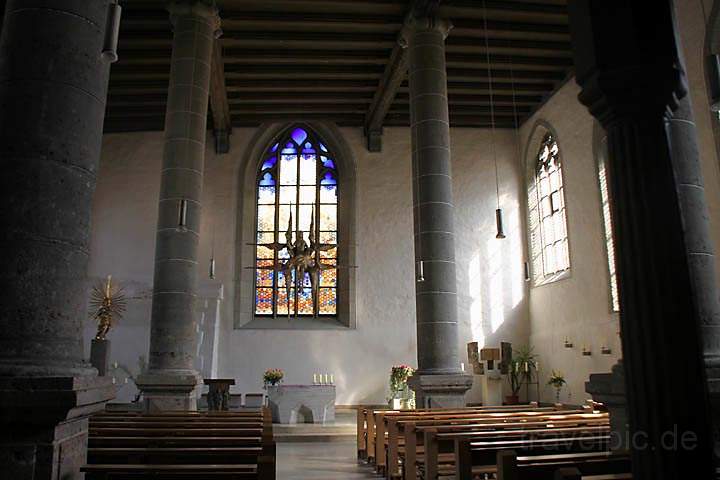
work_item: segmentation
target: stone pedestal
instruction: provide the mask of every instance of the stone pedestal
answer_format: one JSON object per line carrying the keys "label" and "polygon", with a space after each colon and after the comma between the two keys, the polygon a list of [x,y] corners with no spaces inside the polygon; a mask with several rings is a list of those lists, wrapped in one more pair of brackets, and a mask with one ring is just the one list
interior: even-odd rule
{"label": "stone pedestal", "polygon": [[415,391],[416,395],[416,408],[449,408],[464,407],[466,404],[465,395],[472,385],[473,379],[471,375],[459,374],[431,374],[429,375],[417,374],[409,378],[408,383],[411,389]]}
{"label": "stone pedestal", "polygon": [[199,375],[175,373],[167,374],[150,372],[139,376],[136,381],[137,386],[142,392],[144,411],[149,413],[167,411],[192,411],[197,410],[197,392],[196,388],[200,380]]}
{"label": "stone pedestal", "polygon": [[41,378],[23,377],[9,378],[0,376],[0,464],[2,468],[1,477],[16,480],[72,480],[82,478],[79,469],[86,461],[88,416],[103,409],[106,402],[115,396],[115,388],[109,377],[47,377]]}
{"label": "stone pedestal", "polygon": [[110,350],[111,344],[109,340],[105,340],[93,339],[91,342],[91,347],[90,362],[92,366],[98,370],[98,376],[106,376],[108,370],[110,359]]}
{"label": "stone pedestal", "polygon": [[274,423],[294,424],[304,420],[305,423],[320,423],[333,422],[335,418],[335,405],[336,393],[334,385],[277,385],[267,387],[268,405],[271,409]]}
{"label": "stone pedestal", "polygon": [[610,446],[614,450],[629,450],[629,437],[627,407],[627,399],[625,393],[625,381],[622,360],[612,367],[612,373],[607,373],[591,374],[589,380],[585,385],[586,392],[591,395],[594,401],[599,402],[605,405],[610,416],[611,432],[612,437]]}

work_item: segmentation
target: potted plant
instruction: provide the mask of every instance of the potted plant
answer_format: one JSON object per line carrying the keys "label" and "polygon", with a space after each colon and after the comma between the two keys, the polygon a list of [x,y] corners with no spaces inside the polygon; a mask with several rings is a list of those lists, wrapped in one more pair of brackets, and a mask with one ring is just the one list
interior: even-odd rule
{"label": "potted plant", "polygon": [[409,377],[412,376],[415,370],[410,366],[402,364],[401,365],[392,366],[389,384],[390,384],[390,396],[388,400],[392,409],[408,408],[412,406],[410,404],[414,398],[414,393],[409,390],[407,382]]}
{"label": "potted plant", "polygon": [[522,384],[521,379],[520,364],[517,359],[511,359],[508,365],[508,373],[507,377],[511,390],[512,394],[505,397],[505,403],[509,405],[515,405],[519,403],[519,392]]}
{"label": "potted plant", "polygon": [[267,369],[263,375],[263,385],[265,389],[269,386],[274,386],[278,385],[283,380],[284,374],[281,369]]}
{"label": "potted plant", "polygon": [[537,372],[537,357],[532,346],[528,345],[523,345],[513,352],[513,359],[517,361],[521,379],[526,383],[532,382],[533,378],[533,372]]}
{"label": "potted plant", "polygon": [[560,405],[560,394],[563,387],[567,383],[563,375],[560,371],[552,370],[552,373],[548,382],[548,386],[549,385],[556,389],[556,403]]}

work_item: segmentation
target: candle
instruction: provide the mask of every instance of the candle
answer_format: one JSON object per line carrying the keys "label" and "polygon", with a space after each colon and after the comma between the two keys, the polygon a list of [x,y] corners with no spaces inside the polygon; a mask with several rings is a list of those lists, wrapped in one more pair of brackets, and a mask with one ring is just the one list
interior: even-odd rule
{"label": "candle", "polygon": [[330,374],[330,384],[334,384],[334,375],[332,374]]}
{"label": "candle", "polygon": [[465,366],[463,362],[461,362],[461,369],[464,373],[465,370]]}
{"label": "candle", "polygon": [[313,383],[316,384],[318,383],[317,374],[318,373],[314,373],[313,376]]}
{"label": "candle", "polygon": [[115,384],[116,384],[116,378],[114,377],[112,377],[112,383]]}
{"label": "candle", "polygon": [[111,283],[111,275],[108,275],[107,279],[106,288],[106,297],[109,297],[110,295]]}
{"label": "candle", "polygon": [[124,383],[127,384],[128,383],[128,379],[127,376],[124,380]]}
{"label": "candle", "polygon": [[329,383],[329,377],[327,373],[325,374],[324,375],[324,383],[327,384]]}
{"label": "candle", "polygon": [[529,371],[529,367],[528,362],[524,362],[524,368],[525,372],[528,372]]}

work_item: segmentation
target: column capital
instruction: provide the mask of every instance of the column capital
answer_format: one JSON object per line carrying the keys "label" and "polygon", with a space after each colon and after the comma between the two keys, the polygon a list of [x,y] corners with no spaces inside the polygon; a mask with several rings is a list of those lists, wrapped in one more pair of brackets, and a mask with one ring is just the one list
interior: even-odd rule
{"label": "column capital", "polygon": [[174,26],[176,17],[187,16],[194,16],[208,19],[212,23],[216,38],[222,34],[220,17],[218,8],[214,0],[178,0],[169,2],[166,8],[170,14],[171,21]]}
{"label": "column capital", "polygon": [[425,16],[419,17],[412,15],[408,15],[405,19],[403,28],[402,28],[398,37],[398,43],[405,49],[408,45],[410,36],[422,32],[436,31],[442,34],[445,39],[453,27],[452,22],[448,19],[435,16]]}
{"label": "column capital", "polygon": [[650,12],[638,3],[621,0],[579,0],[568,4],[569,11],[576,79],[582,90],[578,98],[604,126],[616,118],[664,115],[677,107],[678,100],[687,95],[687,84],[679,41],[674,26],[674,13],[671,2],[667,1]]}

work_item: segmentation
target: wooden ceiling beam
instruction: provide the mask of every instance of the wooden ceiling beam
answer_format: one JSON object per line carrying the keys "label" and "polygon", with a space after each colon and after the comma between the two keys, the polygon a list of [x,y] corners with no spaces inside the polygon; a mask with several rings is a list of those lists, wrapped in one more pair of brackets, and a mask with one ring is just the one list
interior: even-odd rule
{"label": "wooden ceiling beam", "polygon": [[232,126],[226,86],[226,79],[223,59],[222,46],[217,38],[214,42],[211,61],[211,72],[209,96],[210,109],[212,114],[213,124],[213,130],[215,142],[215,149],[217,154],[224,154],[229,152],[230,146],[230,137],[232,130]]}

